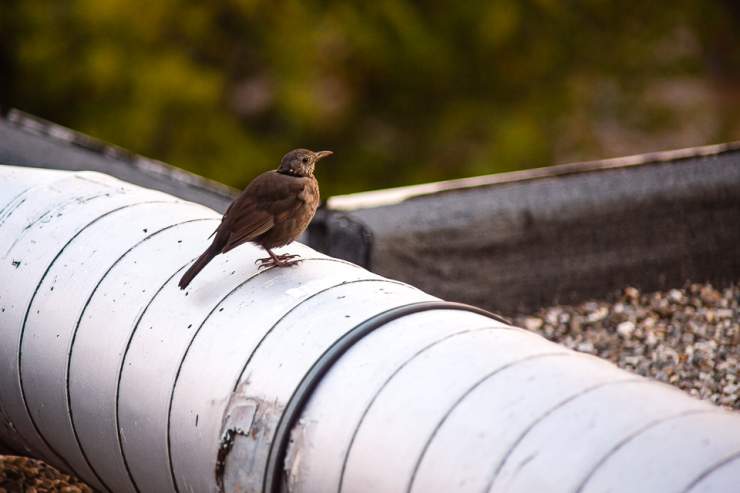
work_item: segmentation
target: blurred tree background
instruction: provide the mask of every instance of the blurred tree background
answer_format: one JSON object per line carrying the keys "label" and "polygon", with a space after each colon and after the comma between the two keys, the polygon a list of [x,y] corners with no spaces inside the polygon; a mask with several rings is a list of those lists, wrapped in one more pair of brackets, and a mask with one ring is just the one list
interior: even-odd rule
{"label": "blurred tree background", "polygon": [[384,187],[731,140],[740,138],[740,4],[732,0],[653,2],[625,0],[471,0],[454,2],[409,0],[341,1],[319,0],[0,0],[0,106],[14,107],[240,188],[261,170],[275,167],[281,154],[294,147],[327,148],[337,153],[318,170],[325,195]]}

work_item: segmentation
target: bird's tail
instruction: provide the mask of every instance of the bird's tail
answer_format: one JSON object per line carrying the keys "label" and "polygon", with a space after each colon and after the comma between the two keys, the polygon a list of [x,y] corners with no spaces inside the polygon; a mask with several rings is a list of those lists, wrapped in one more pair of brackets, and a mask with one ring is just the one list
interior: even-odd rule
{"label": "bird's tail", "polygon": [[178,286],[179,284],[180,289],[185,289],[199,272],[216,256],[221,252],[225,242],[219,241],[219,235],[217,235],[212,244],[205,250],[185,273],[180,280]]}

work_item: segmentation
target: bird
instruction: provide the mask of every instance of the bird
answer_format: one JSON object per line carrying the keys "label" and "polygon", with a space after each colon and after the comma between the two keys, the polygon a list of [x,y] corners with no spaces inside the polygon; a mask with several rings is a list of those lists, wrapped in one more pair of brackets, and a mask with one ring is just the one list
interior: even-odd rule
{"label": "bird", "polygon": [[199,272],[215,257],[247,242],[252,242],[265,249],[269,257],[256,260],[260,268],[292,266],[300,261],[299,256],[289,254],[277,255],[271,250],[291,243],[305,230],[315,213],[320,201],[319,186],[314,174],[315,166],[319,160],[332,155],[332,151],[316,152],[303,148],[292,150],[283,156],[278,169],[265,172],[254,178],[226,210],[219,225],[212,235],[214,240],[179,280],[179,289],[185,289]]}

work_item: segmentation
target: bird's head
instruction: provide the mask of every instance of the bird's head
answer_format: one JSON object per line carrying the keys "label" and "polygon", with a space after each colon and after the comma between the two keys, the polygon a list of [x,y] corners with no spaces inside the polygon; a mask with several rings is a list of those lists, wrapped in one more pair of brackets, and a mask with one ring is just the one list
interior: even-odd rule
{"label": "bird's head", "polygon": [[305,149],[296,149],[289,152],[283,156],[280,166],[277,171],[282,174],[294,176],[312,176],[314,171],[315,165],[317,161],[325,157],[332,155],[333,151],[325,151],[315,152]]}

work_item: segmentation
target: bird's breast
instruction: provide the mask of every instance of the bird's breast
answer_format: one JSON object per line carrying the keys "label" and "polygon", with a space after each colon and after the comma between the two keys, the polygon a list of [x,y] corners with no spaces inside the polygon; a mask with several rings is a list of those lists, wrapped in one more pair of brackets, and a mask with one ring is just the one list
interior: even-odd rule
{"label": "bird's breast", "polygon": [[318,185],[315,179],[314,179],[307,182],[303,189],[298,195],[298,199],[309,205],[313,205],[315,210],[315,206],[318,205],[319,199],[319,192]]}
{"label": "bird's breast", "polygon": [[310,222],[314,215],[319,203],[319,193],[318,186],[315,179],[307,182],[303,189],[297,196],[299,200],[298,207],[292,210],[290,214],[276,222],[273,227],[259,238],[258,243],[266,248],[271,248],[281,246],[289,243],[295,240],[303,232]]}

